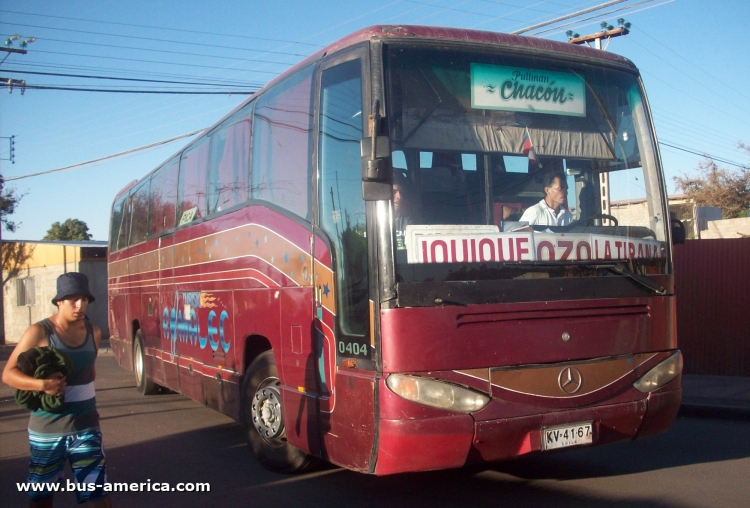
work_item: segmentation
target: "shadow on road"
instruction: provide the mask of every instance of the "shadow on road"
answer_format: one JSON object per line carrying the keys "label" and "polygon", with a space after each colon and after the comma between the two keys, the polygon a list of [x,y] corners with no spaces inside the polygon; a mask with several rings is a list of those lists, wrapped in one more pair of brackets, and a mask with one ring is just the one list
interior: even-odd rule
{"label": "shadow on road", "polygon": [[[132,373],[113,369],[97,381],[110,483],[149,484],[209,483],[211,492],[119,492],[113,494],[113,506],[174,507],[187,508],[211,506],[284,507],[406,507],[479,506],[537,507],[541,506],[646,507],[708,506],[705,501],[713,495],[730,494],[738,480],[719,464],[750,457],[750,440],[746,440],[747,422],[679,418],[668,433],[641,441],[529,456],[518,460],[454,470],[375,477],[332,467],[298,476],[288,476],[266,471],[256,462],[245,443],[241,426],[228,418],[174,393],[141,398],[132,387]],[[26,495],[18,491],[15,484],[24,480],[29,467],[25,417],[10,400],[0,402],[0,505],[12,507],[26,505]],[[713,476],[712,492],[706,485],[698,486],[696,503],[675,503],[685,468],[711,462],[699,471]],[[73,492],[56,495],[56,507],[76,506]],[[102,359],[101,367],[112,369],[113,359]],[[711,498],[713,505],[722,505],[718,498]]]}
{"label": "shadow on road", "polygon": [[[679,506],[666,501],[638,496],[610,496],[572,487],[576,483],[565,481],[633,474],[703,462],[723,461],[750,456],[750,443],[739,434],[747,429],[736,422],[725,422],[722,441],[708,444],[702,422],[693,421],[687,429],[684,421],[676,421],[676,431],[644,441],[547,455],[538,455],[487,467],[472,467],[456,470],[374,477],[332,467],[304,475],[288,476],[265,471],[254,459],[246,447],[239,424],[229,423],[129,445],[108,448],[109,482],[138,483],[169,483],[172,487],[182,482],[208,482],[212,488],[210,493],[191,493],[131,492],[113,494],[113,500],[120,506],[200,507],[217,506],[279,507],[284,506],[428,507],[443,506],[577,506],[656,507]],[[15,484],[6,479],[19,479],[19,472],[27,470],[27,458],[15,458],[0,461],[0,477],[4,478],[1,498],[13,500],[8,506],[24,505],[23,494],[6,490]],[[58,495],[56,506],[71,506],[75,504],[72,493]]]}

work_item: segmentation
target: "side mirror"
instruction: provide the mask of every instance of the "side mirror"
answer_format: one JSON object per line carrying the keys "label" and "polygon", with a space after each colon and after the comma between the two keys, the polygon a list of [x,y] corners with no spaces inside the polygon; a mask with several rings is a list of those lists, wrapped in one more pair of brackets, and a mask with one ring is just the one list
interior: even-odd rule
{"label": "side mirror", "polygon": [[360,145],[361,149],[362,177],[362,181],[372,181],[389,182],[391,178],[390,169],[388,162],[388,158],[390,155],[390,144],[387,136],[377,136],[375,139],[375,150],[373,153],[373,138],[368,137],[361,140]]}
{"label": "side mirror", "polygon": [[369,117],[369,125],[370,137],[361,140],[362,187],[363,200],[374,201],[387,200],[392,198],[391,171],[388,161],[390,154],[390,146],[388,137],[378,135],[380,127],[380,103],[376,99],[373,104],[372,113]]}
{"label": "side mirror", "polygon": [[684,244],[686,240],[686,230],[683,222],[675,218],[670,219],[672,238],[672,244]]}

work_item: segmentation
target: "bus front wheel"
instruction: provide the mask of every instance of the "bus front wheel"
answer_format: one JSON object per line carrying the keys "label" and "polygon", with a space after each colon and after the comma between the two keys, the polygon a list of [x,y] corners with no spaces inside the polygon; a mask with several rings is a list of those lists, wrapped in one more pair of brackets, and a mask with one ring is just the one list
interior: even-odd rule
{"label": "bus front wheel", "polygon": [[158,392],[158,385],[147,378],[145,366],[145,355],[142,343],[142,335],[140,329],[136,332],[133,355],[133,368],[135,376],[136,386],[139,392],[143,395],[151,395]]}
{"label": "bus front wheel", "polygon": [[243,428],[253,453],[262,465],[268,469],[283,473],[295,473],[306,469],[312,462],[312,457],[294,446],[287,441],[283,418],[279,378],[273,355],[273,350],[269,350],[257,357],[247,369],[242,386],[242,406],[241,415]]}

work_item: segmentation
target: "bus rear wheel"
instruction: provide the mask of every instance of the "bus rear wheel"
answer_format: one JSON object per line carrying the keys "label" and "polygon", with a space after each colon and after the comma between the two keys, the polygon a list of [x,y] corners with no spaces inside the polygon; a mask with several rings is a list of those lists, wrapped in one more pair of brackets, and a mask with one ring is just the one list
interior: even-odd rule
{"label": "bus rear wheel", "polygon": [[283,418],[279,378],[273,355],[273,351],[269,350],[257,357],[247,369],[242,386],[242,401],[241,420],[249,445],[259,462],[268,469],[282,473],[294,473],[303,471],[313,464],[313,457],[287,442]]}
{"label": "bus rear wheel", "polygon": [[143,395],[151,395],[156,394],[159,390],[159,386],[147,378],[145,364],[145,355],[142,343],[142,335],[140,329],[136,332],[133,355],[133,367],[137,390]]}

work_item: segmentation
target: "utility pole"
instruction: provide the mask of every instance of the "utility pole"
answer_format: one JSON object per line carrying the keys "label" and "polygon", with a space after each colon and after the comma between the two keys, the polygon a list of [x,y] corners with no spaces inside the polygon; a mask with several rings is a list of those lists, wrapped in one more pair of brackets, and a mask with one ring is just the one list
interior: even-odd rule
{"label": "utility pole", "polygon": [[[606,50],[611,39],[629,34],[630,23],[619,17],[617,29],[603,21],[601,24],[602,31],[592,34],[582,36],[569,30],[566,33],[569,43],[581,45],[585,44],[590,47],[593,41],[595,49]],[[602,40],[606,40],[606,44],[602,48]]]}
{"label": "utility pole", "polygon": [[576,17],[620,3],[627,1],[628,0],[612,0],[605,3],[589,8],[585,9],[540,23],[509,33],[516,35],[519,35],[529,31],[562,21]]}
{"label": "utility pole", "polygon": [[[5,47],[0,47],[0,51],[8,53],[0,63],[1,65],[12,53],[23,54],[27,54],[26,48],[28,44],[35,42],[35,37],[29,37],[23,40],[19,43],[20,49],[11,47],[14,41],[21,39],[21,35],[16,34],[7,38],[5,42]],[[0,268],[0,345],[4,345],[6,341],[4,317],[4,289],[2,268]],[[23,95],[26,85],[25,80],[18,80],[10,78],[0,78],[0,83],[6,84],[11,94],[14,86],[21,88],[21,94]],[[14,164],[15,136],[10,136],[10,161]],[[3,251],[2,246],[2,234],[3,224],[0,215],[0,263],[1,263]],[[4,191],[3,187],[4,181],[0,172],[0,200]]]}
{"label": "utility pole", "polygon": [[[618,28],[615,28],[606,22],[601,22],[602,31],[592,34],[582,36],[569,30],[566,33],[569,43],[581,45],[585,44],[590,47],[593,41],[594,47],[599,50],[606,50],[612,38],[628,35],[631,24],[622,18],[618,18]],[[610,215],[610,188],[608,174],[606,171],[599,173],[599,189],[602,206],[602,214]],[[609,225],[610,219],[603,219],[602,224]],[[602,40],[606,40],[606,44],[602,48]]]}
{"label": "utility pole", "polygon": [[[6,343],[4,316],[4,284],[3,282],[4,276],[2,268],[0,265],[0,345],[5,345]],[[3,256],[2,241],[2,232],[3,224],[1,219],[0,221],[0,263],[2,263]],[[3,185],[4,181],[0,173],[0,199],[2,199],[3,193]]]}

